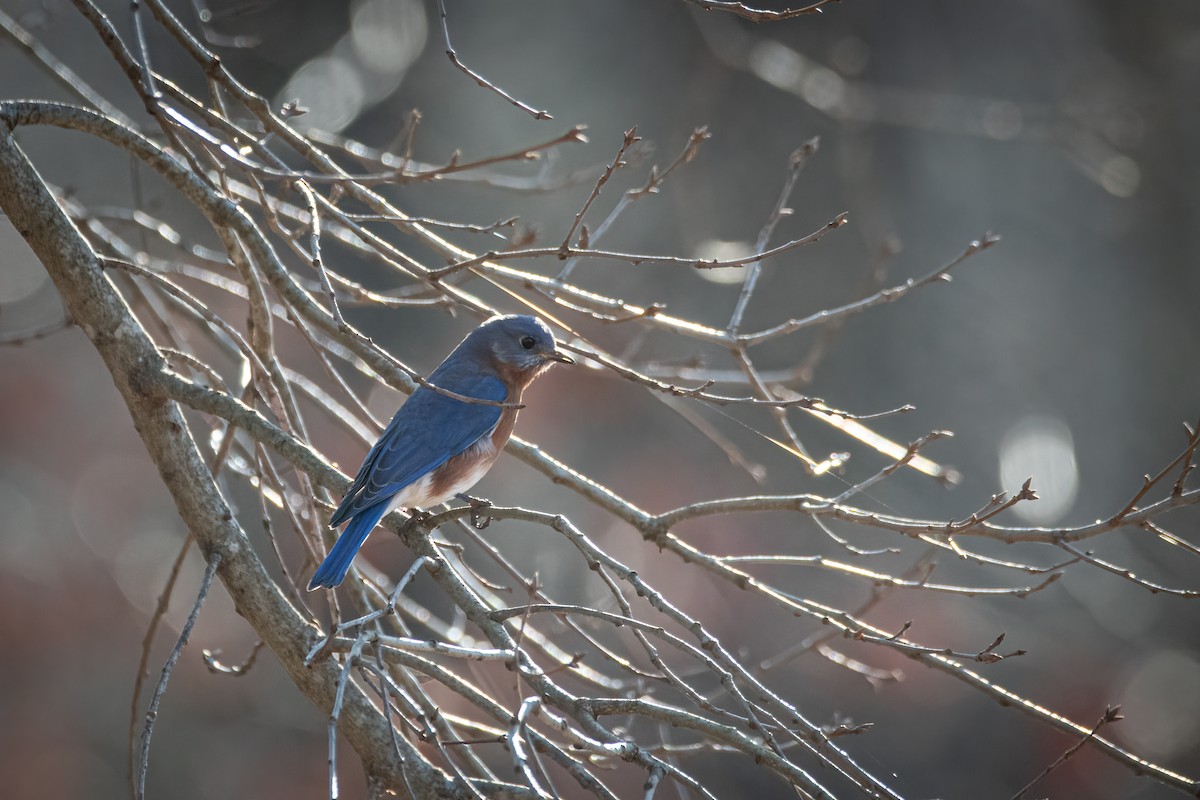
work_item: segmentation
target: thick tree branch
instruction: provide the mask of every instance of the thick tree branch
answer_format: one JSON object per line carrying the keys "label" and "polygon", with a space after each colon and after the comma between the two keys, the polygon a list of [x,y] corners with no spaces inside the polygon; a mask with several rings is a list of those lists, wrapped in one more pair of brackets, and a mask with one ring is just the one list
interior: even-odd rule
{"label": "thick tree branch", "polygon": [[[166,372],[167,364],[108,280],[94,251],[67,217],[14,140],[10,126],[0,124],[0,207],[46,268],[72,316],[97,349],[127,405],[135,425],[181,517],[207,559],[220,554],[219,576],[239,612],[269,647],[302,694],[317,707],[327,712],[332,708],[340,670],[329,660],[306,668],[304,655],[318,638],[318,630],[286,600],[255,553],[214,482],[202,478],[210,475],[177,404],[156,387],[153,375]],[[423,761],[402,764],[394,753],[389,725],[358,687],[348,687],[339,727],[361,757],[369,773],[393,787],[411,786],[427,797],[465,798],[470,794],[453,786],[449,778]]]}

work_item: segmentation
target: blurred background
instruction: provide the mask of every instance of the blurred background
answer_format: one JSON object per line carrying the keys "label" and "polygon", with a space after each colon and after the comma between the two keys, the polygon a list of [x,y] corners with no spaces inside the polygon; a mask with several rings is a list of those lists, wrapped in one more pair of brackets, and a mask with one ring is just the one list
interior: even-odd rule
{"label": "blurred background", "polygon": [[[556,246],[629,127],[645,139],[597,202],[596,220],[654,164],[667,165],[701,124],[712,132],[694,160],[622,218],[602,242],[606,249],[697,257],[747,252],[776,201],[792,151],[819,136],[773,241],[805,235],[846,211],[850,223],[816,243],[767,262],[745,326],[756,331],[930,272],[990,230],[1004,241],[955,269],[954,278],[853,318],[832,337],[817,328],[760,347],[755,364],[766,370],[793,368],[819,345],[826,355],[796,388],[858,413],[914,404],[918,410],[871,424],[902,443],[939,428],[956,433],[924,453],[964,474],[953,490],[907,471],[871,490],[864,507],[928,519],[961,518],[1031,476],[1041,497],[1003,517],[1011,525],[1079,525],[1110,516],[1183,448],[1183,424],[1200,418],[1200,150],[1200,6],[1193,2],[840,2],[816,16],[760,25],[676,0],[601,2],[447,0],[452,44],[465,63],[554,120],[538,121],[478,86],[446,60],[435,3],[418,0],[213,2],[175,5],[245,84],[281,105],[296,97],[309,112],[296,123],[384,149],[402,143],[411,110],[421,111],[412,154],[430,164],[513,152],[585,123],[589,142],[556,148],[539,164],[497,166],[491,185],[456,180],[391,188],[388,195],[413,214],[485,224],[519,214],[519,233]],[[0,670],[0,772],[6,797],[125,796],[126,732],[142,637],[184,531],[97,353],[75,328],[25,340],[61,318],[61,306],[43,270],[6,220],[0,220],[0,336],[23,341],[0,349],[0,636],[11,644]],[[1168,768],[1200,775],[1200,599],[1156,593],[1080,563],[1053,586],[1024,600],[892,591],[868,618],[929,645],[979,651],[999,633],[1030,654],[981,669],[989,677],[1087,726],[1118,703],[1126,718],[1104,734]],[[758,482],[651,393],[606,373],[558,369],[535,386],[516,432],[651,512],[707,498],[764,492],[836,494],[889,461],[802,414],[794,421],[810,452],[852,454],[842,477],[811,478],[787,455],[718,414],[697,410],[764,470]],[[876,684],[812,655],[780,668],[773,680],[817,722],[876,723],[847,746],[907,797],[1009,797],[1073,742],[943,676],[875,648],[845,651],[905,679]],[[159,715],[148,783],[153,796],[320,797],[325,790],[325,725],[267,655],[243,678],[209,674],[198,654],[205,647],[240,662],[256,639],[218,588],[209,599]],[[664,587],[730,645],[767,659],[815,630],[713,582],[675,579],[680,565],[643,546],[636,533],[507,456],[474,492],[500,502],[561,512]],[[79,136],[40,127],[19,136],[43,176],[89,205],[132,206],[166,214],[178,201],[113,150]],[[666,302],[671,313],[723,328],[736,300],[741,275],[610,261],[580,264],[573,281],[635,303]],[[5,12],[130,116],[140,105],[92,31],[66,3],[1,0]],[[712,553],[841,553],[808,522],[766,514],[693,523],[679,533]],[[349,311],[351,322],[417,369],[429,371],[474,322],[439,310]],[[733,368],[727,355],[683,338],[563,314],[564,320],[641,366]],[[1037,797],[1154,798],[1178,795],[1086,748],[1037,787]],[[1136,529],[1087,541],[1098,555],[1164,586],[1200,590],[1200,561]],[[0,98],[71,99],[5,34],[0,37]],[[554,590],[568,593],[583,566],[560,558],[544,533],[513,530],[504,542]],[[852,609],[870,596],[870,586],[795,566],[769,577],[819,601]],[[191,557],[149,664],[154,681],[200,582],[200,559]],[[788,796],[765,772],[727,772],[718,757],[707,773],[718,796]],[[1022,585],[1029,577],[940,558],[936,579],[982,586]],[[203,89],[186,56],[153,30],[154,67]],[[347,471],[358,466],[364,446],[317,422],[312,435]],[[1049,566],[1064,554],[970,542],[979,552]],[[380,536],[367,550],[376,564],[399,575],[409,556]],[[378,290],[391,289],[386,272],[349,260],[338,269]],[[1184,509],[1162,523],[1195,545],[1200,512]],[[905,546],[886,533],[838,528],[859,547]],[[102,3],[123,34],[132,31],[127,2]],[[402,398],[376,390],[369,406],[386,419]],[[361,775],[346,756],[344,796],[361,795]],[[769,415],[735,412],[743,422],[777,436]],[[896,575],[915,562],[914,550],[881,563]],[[185,236],[208,237],[195,217],[178,223]],[[526,267],[554,276],[561,265],[552,259]],[[484,294],[504,310],[520,310],[500,293]]]}

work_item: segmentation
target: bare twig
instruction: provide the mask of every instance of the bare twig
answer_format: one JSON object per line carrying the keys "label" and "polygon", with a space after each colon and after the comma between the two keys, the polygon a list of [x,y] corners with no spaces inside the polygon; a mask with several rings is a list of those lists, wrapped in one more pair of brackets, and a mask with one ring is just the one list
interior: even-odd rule
{"label": "bare twig", "polygon": [[492,251],[430,271],[429,276],[432,280],[441,281],[448,276],[463,270],[483,266],[491,268],[491,262],[498,262],[554,256],[563,259],[570,257],[581,257],[625,261],[636,266],[644,264],[685,266],[696,269],[713,269],[746,266],[819,241],[826,233],[843,225],[849,217],[844,212],[813,233],[790,241],[760,253],[733,259],[700,259],[671,256],[625,253],[572,246],[562,246],[555,248],[527,248],[518,250]]}
{"label": "bare twig", "polygon": [[777,21],[785,20],[811,14],[822,13],[825,6],[841,0],[818,0],[810,5],[802,7],[777,10],[767,10],[751,7],[737,0],[686,0],[706,11],[716,10],[730,13],[754,22]]}
{"label": "bare twig", "polygon": [[1073,745],[1032,779],[1025,786],[1012,796],[1011,800],[1020,800],[1027,795],[1034,785],[1047,776],[1075,754],[1105,726],[1110,723],[1123,719],[1120,705],[1107,707],[1103,715],[1086,735]]}
{"label": "bare twig", "polygon": [[553,119],[551,115],[543,110],[538,110],[518,100],[461,62],[450,41],[445,4],[445,0],[438,0],[437,5],[446,48],[446,54],[454,66],[474,80],[478,85],[491,91],[503,98],[516,107],[524,111],[539,120]]}
{"label": "bare twig", "polygon": [[[761,253],[765,251],[775,227],[782,218],[791,214],[791,209],[786,206],[801,171],[808,160],[818,150],[819,138],[813,137],[790,155],[787,174],[777,200],[766,222],[759,233],[755,246],[755,253]],[[736,335],[739,331],[745,310],[756,287],[761,270],[761,261],[750,265],[746,272],[738,299],[727,329],[731,335]]]}
{"label": "bare twig", "polygon": [[808,317],[792,320],[754,334],[745,334],[738,338],[747,345],[756,345],[780,336],[787,335],[817,324],[822,324],[849,314],[859,313],[875,306],[896,301],[915,289],[932,283],[949,281],[952,270],[970,257],[991,247],[1001,240],[999,236],[989,233],[978,240],[972,241],[961,254],[943,266],[919,278],[910,279],[903,284],[882,290],[864,299],[832,309],[823,310]]}
{"label": "bare twig", "polygon": [[19,346],[43,338],[50,336],[73,326],[73,322],[68,315],[50,322],[43,323],[26,328],[0,334],[0,346]]}
{"label": "bare twig", "polygon": [[154,723],[157,718],[159,706],[174,667],[187,643],[203,603],[210,589],[217,569],[221,562],[221,555],[218,551],[210,557],[193,607],[165,664],[159,681],[152,695],[145,717],[145,725],[142,732],[140,757],[134,797],[140,799],[145,797],[145,781],[148,768],[149,752]]}
{"label": "bare twig", "polygon": [[[564,259],[569,251],[574,237],[579,228],[584,217],[604,186],[616,170],[627,165],[623,158],[630,148],[641,140],[637,133],[636,126],[625,132],[621,146],[616,155],[598,179],[583,206],[576,215],[558,250],[560,258]],[[586,249],[588,244],[581,244],[582,248]]]}
{"label": "bare twig", "polygon": [[252,648],[250,653],[241,664],[230,665],[219,660],[221,650],[211,650],[205,649],[202,653],[205,664],[210,672],[237,677],[241,677],[249,673],[255,664],[264,644],[263,640],[258,640]]}
{"label": "bare twig", "polygon": [[142,642],[141,654],[130,701],[130,718],[127,737],[127,772],[131,796],[136,798],[140,793],[141,770],[137,766],[135,743],[139,702],[143,683],[148,674],[148,667],[151,649],[158,625],[165,614],[184,560],[190,549],[192,541],[190,536],[185,538],[168,574],[167,582],[159,597]]}
{"label": "bare twig", "polygon": [[1172,495],[1177,496],[1183,493],[1184,482],[1194,465],[1195,454],[1200,444],[1200,427],[1194,428],[1185,425],[1188,435],[1188,442],[1186,448],[1152,478],[1148,475],[1143,476],[1143,484],[1126,505],[1109,520],[1110,524],[1116,526],[1129,515],[1137,510],[1137,506],[1151,489],[1177,468],[1181,468],[1181,474],[1173,486]]}

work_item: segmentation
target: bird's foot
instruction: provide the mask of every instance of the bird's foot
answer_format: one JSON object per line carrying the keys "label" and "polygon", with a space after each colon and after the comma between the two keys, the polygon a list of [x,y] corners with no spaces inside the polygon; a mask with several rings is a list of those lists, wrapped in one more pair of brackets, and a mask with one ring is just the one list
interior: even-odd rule
{"label": "bird's foot", "polygon": [[409,529],[416,527],[428,528],[428,524],[434,515],[430,512],[417,508],[407,509],[409,519],[404,526]]}
{"label": "bird's foot", "polygon": [[471,511],[471,524],[478,530],[482,530],[488,527],[494,519],[491,515],[481,516],[480,511],[483,509],[490,508],[493,504],[488,500],[471,496],[464,493],[457,493],[456,498],[461,500],[467,504]]}

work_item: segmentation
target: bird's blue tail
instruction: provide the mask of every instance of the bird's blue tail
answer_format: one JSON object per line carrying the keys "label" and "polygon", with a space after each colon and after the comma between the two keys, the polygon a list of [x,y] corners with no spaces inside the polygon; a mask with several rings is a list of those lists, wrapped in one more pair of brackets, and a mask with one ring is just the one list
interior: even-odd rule
{"label": "bird's blue tail", "polygon": [[337,540],[325,559],[317,569],[306,588],[311,591],[318,587],[334,588],[343,581],[353,559],[370,533],[386,513],[388,503],[382,502],[359,512],[353,517]]}

